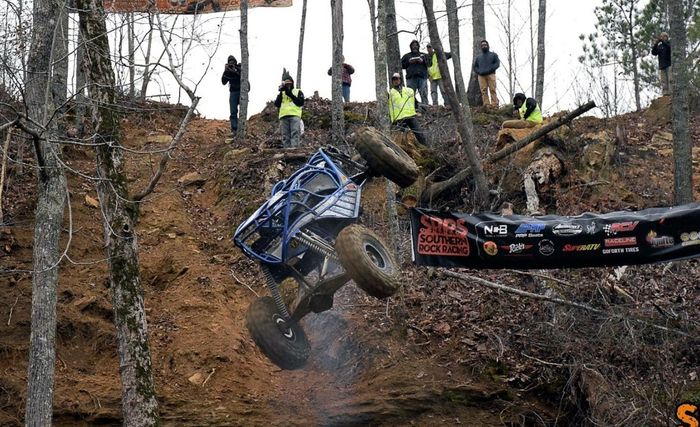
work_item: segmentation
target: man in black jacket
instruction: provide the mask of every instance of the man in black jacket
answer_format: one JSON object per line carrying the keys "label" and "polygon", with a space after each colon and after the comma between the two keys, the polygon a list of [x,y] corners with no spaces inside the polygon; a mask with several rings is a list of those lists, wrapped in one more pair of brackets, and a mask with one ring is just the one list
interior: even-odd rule
{"label": "man in black jacket", "polygon": [[652,46],[651,54],[658,57],[659,71],[659,76],[662,89],[662,93],[664,96],[670,94],[671,77],[671,47],[668,33],[662,32]]}
{"label": "man in black jacket", "polygon": [[223,85],[229,84],[230,121],[230,125],[232,136],[235,136],[238,126],[238,110],[240,98],[240,64],[238,64],[236,58],[230,54],[221,79]]}
{"label": "man in black jacket", "polygon": [[[497,54],[490,51],[490,47],[488,41],[482,39],[480,46],[482,53],[476,57],[473,66],[473,70],[478,76],[478,80],[482,97],[483,106],[497,108],[498,106],[498,100],[496,92],[496,79],[495,72],[500,66],[500,61]],[[489,101],[489,91],[491,99]]]}
{"label": "man in black jacket", "polygon": [[429,104],[427,84],[428,72],[428,68],[431,64],[430,58],[427,54],[419,52],[419,44],[417,40],[413,40],[410,44],[410,52],[405,54],[402,58],[402,68],[406,70],[406,86],[413,89],[416,92],[420,93],[422,103]]}

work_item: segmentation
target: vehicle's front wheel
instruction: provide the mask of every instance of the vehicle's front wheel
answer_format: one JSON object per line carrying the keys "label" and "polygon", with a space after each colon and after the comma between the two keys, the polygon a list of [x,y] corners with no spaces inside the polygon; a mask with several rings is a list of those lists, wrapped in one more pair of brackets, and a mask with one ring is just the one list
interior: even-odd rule
{"label": "vehicle's front wheel", "polygon": [[368,127],[358,130],[353,134],[354,144],[356,149],[365,160],[372,171],[378,175],[384,176],[401,187],[407,187],[413,184],[417,179],[419,172],[417,165],[411,157],[400,147],[376,129]]}
{"label": "vehicle's front wheel", "polygon": [[274,300],[267,296],[255,300],[249,307],[246,317],[246,325],[254,340],[263,353],[274,363],[284,369],[297,369],[304,365],[309,356],[310,346],[304,331],[299,324],[287,326],[283,318],[278,312]]}
{"label": "vehicle's front wheel", "polygon": [[361,225],[354,224],[344,228],[339,234],[336,240],[335,247],[340,263],[354,282],[369,295],[379,298],[385,298],[394,294],[400,286],[400,279],[398,263],[384,242],[372,231]]}

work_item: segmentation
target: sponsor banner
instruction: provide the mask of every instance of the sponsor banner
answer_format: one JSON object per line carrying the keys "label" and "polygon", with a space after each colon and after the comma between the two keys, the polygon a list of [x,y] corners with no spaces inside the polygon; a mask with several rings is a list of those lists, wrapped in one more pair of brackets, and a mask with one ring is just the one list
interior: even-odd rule
{"label": "sponsor banner", "polygon": [[416,265],[471,268],[508,268],[531,269],[591,267],[642,264],[700,256],[700,203],[668,208],[653,208],[635,212],[616,212],[605,214],[587,213],[571,217],[549,215],[536,217],[483,214],[474,215],[449,212],[440,212],[415,208],[411,209],[411,229],[413,260]]}
{"label": "sponsor banner", "polygon": [[[218,12],[233,10],[238,10],[240,7],[240,0],[104,0],[104,8],[106,12],[140,12],[157,11],[161,13],[172,14],[196,14]],[[249,0],[248,7],[287,7],[292,6],[292,0]]]}

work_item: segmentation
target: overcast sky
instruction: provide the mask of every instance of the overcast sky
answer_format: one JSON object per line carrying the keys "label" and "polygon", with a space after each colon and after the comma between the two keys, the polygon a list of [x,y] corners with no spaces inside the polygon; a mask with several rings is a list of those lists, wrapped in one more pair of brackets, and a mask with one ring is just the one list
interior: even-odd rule
{"label": "overcast sky", "polygon": [[[588,95],[577,58],[582,54],[580,34],[594,31],[595,18],[593,10],[602,0],[573,1],[569,0],[549,0],[547,6],[546,41],[546,71],[543,110],[550,113],[574,107]],[[296,76],[301,0],[294,0],[294,6],[286,8],[249,8],[249,35],[251,87],[249,114],[255,114],[276,96],[283,66]],[[228,118],[228,88],[221,85],[220,77],[228,55],[233,53],[240,61],[239,30],[239,13],[235,11],[224,14],[209,14],[199,18],[207,20],[209,50],[214,59],[208,68],[203,55],[191,54],[185,62],[184,77],[198,80],[206,67],[207,73],[196,88],[201,99],[198,109],[206,118]],[[331,45],[330,0],[308,0],[301,88],[308,98],[317,90],[321,96],[330,98],[331,78],[326,74],[331,62]],[[347,62],[355,67],[351,92],[351,101],[369,101],[374,99],[374,69],[368,6],[366,0],[344,0],[344,54]],[[519,37],[515,44],[518,83],[517,90],[532,96],[530,65],[529,10],[527,0],[514,0],[511,10],[512,27]],[[507,59],[505,30],[499,20],[504,20],[506,0],[486,0],[487,39],[504,64]],[[396,0],[398,30],[414,31],[424,17],[422,2],[418,0]],[[471,1],[459,0],[460,34],[463,67],[472,64],[472,44]],[[407,52],[410,41],[415,37],[421,41],[421,51],[429,40],[425,26],[417,36],[402,32],[400,36],[401,53]],[[499,97],[502,104],[508,102],[508,79],[505,64],[497,71]],[[444,46],[448,47],[446,24],[443,1],[435,0]],[[177,89],[167,83],[165,88],[152,87],[149,92],[177,94]],[[218,24],[223,25],[219,47],[215,47],[215,34]],[[534,0],[534,15],[536,20],[537,6]],[[170,102],[178,100],[171,96]]]}

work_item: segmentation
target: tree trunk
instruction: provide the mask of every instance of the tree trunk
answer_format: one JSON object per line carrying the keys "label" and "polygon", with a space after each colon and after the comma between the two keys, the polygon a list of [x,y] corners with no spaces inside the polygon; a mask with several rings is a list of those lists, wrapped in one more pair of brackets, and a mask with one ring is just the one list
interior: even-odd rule
{"label": "tree trunk", "polygon": [[668,0],[670,20],[670,37],[673,43],[672,56],[672,116],[674,171],[674,199],[676,204],[685,204],[693,201],[692,143],[689,132],[689,80],[688,71],[690,65],[687,54],[687,36],[685,24],[685,13],[683,0]]}
{"label": "tree trunk", "polygon": [[488,202],[489,194],[488,184],[483,169],[481,160],[478,156],[474,142],[472,123],[469,108],[460,108],[448,69],[438,30],[433,7],[433,0],[423,0],[431,43],[434,49],[437,53],[438,63],[443,82],[443,87],[447,95],[455,122],[468,158],[468,162],[473,172],[476,187],[475,200],[478,206],[484,206]]}
{"label": "tree trunk", "polygon": [[630,6],[629,25],[629,38],[632,68],[636,111],[640,111],[641,107],[640,92],[641,92],[639,71],[638,68],[638,54],[636,44],[636,38],[634,33],[635,21],[635,6],[636,2],[632,2]]}
{"label": "tree trunk", "polygon": [[514,93],[516,74],[515,76],[516,60],[514,54],[514,42],[515,42],[512,31],[511,18],[512,0],[507,0],[507,6],[506,27],[504,31],[506,35],[506,41],[508,68],[509,96],[509,100],[513,100]]}
{"label": "tree trunk", "polygon": [[472,18],[473,24],[472,28],[473,42],[473,55],[470,70],[470,78],[467,93],[470,106],[481,106],[483,104],[477,76],[473,71],[473,65],[476,58],[480,53],[480,41],[486,38],[485,23],[485,17],[484,0],[473,0],[472,7]]}
{"label": "tree trunk", "polygon": [[342,69],[343,27],[343,4],[342,0],[331,0],[332,26],[332,54],[333,58],[332,71],[332,139],[335,144],[342,143],[344,136],[344,119],[342,89],[342,81],[341,77]]}
{"label": "tree trunk", "polygon": [[377,120],[380,129],[383,133],[388,134],[390,129],[389,112],[387,98],[387,58],[386,51],[387,45],[386,28],[386,4],[389,0],[378,0],[377,5],[377,12],[375,17],[375,5],[374,0],[368,0],[370,11],[370,18],[372,22],[375,74],[375,88],[377,111]]}
{"label": "tree trunk", "polygon": [[60,236],[63,224],[63,215],[67,194],[66,181],[60,162],[60,149],[45,138],[56,137],[55,121],[47,122],[53,113],[54,103],[52,93],[51,70],[52,48],[59,20],[60,10],[53,1],[35,0],[33,4],[33,29],[25,83],[27,104],[29,117],[33,122],[46,128],[38,131],[33,137],[37,162],[38,189],[33,248],[32,302],[31,311],[31,332],[29,348],[28,378],[25,422],[27,426],[46,426],[52,424],[52,409],[54,389],[56,313],[56,294],[60,256]]}
{"label": "tree trunk", "polygon": [[303,50],[304,40],[305,26],[307,6],[307,0],[303,0],[302,12],[300,28],[299,42],[298,53],[296,87],[301,88],[302,70]]}
{"label": "tree trunk", "polygon": [[97,153],[98,193],[104,218],[105,236],[111,288],[113,296],[114,319],[117,331],[122,387],[122,406],[125,426],[148,426],[160,424],[152,371],[143,294],[139,273],[137,237],[134,223],[139,208],[129,198],[123,155],[119,142],[119,117],[111,106],[115,104],[114,75],[109,57],[105,55],[109,48],[103,8],[101,0],[79,0],[80,26],[85,35],[87,56],[91,58],[88,70],[90,82],[90,97],[93,101],[94,137]]}
{"label": "tree trunk", "polygon": [[385,0],[384,8],[386,12],[386,58],[389,76],[393,75],[393,73],[398,73],[402,75],[401,55],[396,17],[395,0]]}
{"label": "tree trunk", "polygon": [[54,45],[52,59],[53,63],[52,70],[52,93],[54,101],[54,105],[58,108],[58,114],[61,127],[65,129],[65,121],[61,116],[65,111],[65,104],[67,97],[68,67],[69,27],[69,18],[67,10],[59,8],[58,13],[58,23]]}
{"label": "tree trunk", "polygon": [[241,0],[240,5],[240,27],[241,65],[241,78],[238,127],[237,131],[238,135],[241,139],[245,139],[247,127],[247,114],[249,99],[250,84],[249,79],[249,63],[248,32],[248,0]]}
{"label": "tree trunk", "polygon": [[533,9],[532,0],[528,0],[529,10],[529,28],[530,32],[529,36],[530,46],[530,52],[531,56],[530,60],[531,76],[531,81],[530,90],[533,94],[535,90],[535,65],[536,55],[534,37],[534,30]]}
{"label": "tree trunk", "polygon": [[466,90],[464,86],[464,80],[462,70],[461,61],[460,44],[459,25],[458,10],[456,0],[446,0],[446,4],[448,23],[448,28],[450,48],[453,64],[455,80],[455,88],[463,108],[468,108],[469,104]]}
{"label": "tree trunk", "polygon": [[537,55],[537,62],[536,81],[535,98],[538,102],[542,109],[543,103],[544,72],[545,70],[545,35],[546,13],[546,0],[539,0],[538,15]]}
{"label": "tree trunk", "polygon": [[128,94],[129,98],[133,100],[135,97],[135,40],[134,17],[133,13],[126,13],[127,25],[127,40],[128,58],[129,80]]}

